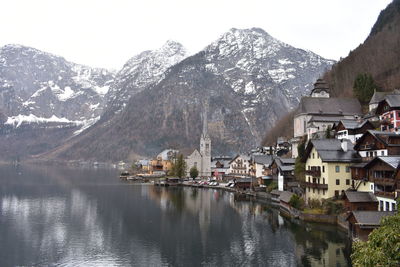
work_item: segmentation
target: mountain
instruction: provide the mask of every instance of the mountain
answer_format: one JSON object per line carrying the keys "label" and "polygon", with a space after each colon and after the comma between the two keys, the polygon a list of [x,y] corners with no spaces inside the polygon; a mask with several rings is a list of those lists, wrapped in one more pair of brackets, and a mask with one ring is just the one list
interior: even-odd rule
{"label": "mountain", "polygon": [[351,96],[354,81],[357,75],[361,73],[370,73],[381,90],[388,91],[396,88],[400,88],[400,30],[400,0],[395,0],[385,8],[380,14],[369,35],[363,43],[355,49],[349,53],[347,57],[341,60],[334,65],[331,70],[324,75],[324,79],[328,82],[334,94],[340,96]]}
{"label": "mountain", "polygon": [[111,115],[122,110],[126,105],[131,96],[145,89],[149,85],[154,83],[160,80],[167,69],[184,59],[187,55],[187,51],[180,43],[168,40],[160,49],[145,51],[129,59],[123,67],[117,74],[114,81],[111,86],[110,92],[107,96],[107,112]]}
{"label": "mountain", "polygon": [[[280,117],[296,106],[301,96],[308,93],[314,81],[334,63],[308,51],[295,48],[274,38],[260,28],[232,29],[198,53],[183,60],[167,69],[158,80],[143,90],[133,95],[124,109],[111,120],[99,122],[72,141],[47,154],[46,157],[55,157],[63,159],[89,159],[105,161],[113,161],[130,158],[136,155],[151,155],[168,146],[184,149],[197,147],[201,130],[202,119],[200,115],[204,108],[204,104],[208,103],[209,132],[212,138],[214,154],[244,151],[258,144],[265,133],[274,123]],[[119,90],[124,91],[125,84],[121,84]]]}
{"label": "mountain", "polygon": [[114,78],[114,74],[104,69],[94,68],[69,62],[63,58],[32,48],[19,45],[6,45],[0,49],[0,108],[8,118],[6,124],[16,126],[26,123],[52,122],[61,124],[70,123],[81,125],[100,116],[103,112],[105,97]]}

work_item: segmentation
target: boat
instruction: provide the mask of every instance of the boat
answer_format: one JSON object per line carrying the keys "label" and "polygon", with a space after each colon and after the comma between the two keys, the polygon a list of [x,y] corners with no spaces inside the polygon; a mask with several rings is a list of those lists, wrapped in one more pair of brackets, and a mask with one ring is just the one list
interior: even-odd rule
{"label": "boat", "polygon": [[121,172],[121,173],[119,177],[121,179],[127,179],[130,175],[128,171],[125,171]]}

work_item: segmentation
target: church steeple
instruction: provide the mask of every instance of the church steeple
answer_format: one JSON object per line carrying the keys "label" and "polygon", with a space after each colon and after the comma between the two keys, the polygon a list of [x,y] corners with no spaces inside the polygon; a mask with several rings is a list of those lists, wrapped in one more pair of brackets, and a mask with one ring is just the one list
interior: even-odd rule
{"label": "church steeple", "polygon": [[202,118],[203,116],[202,120],[203,118],[203,123],[202,136],[206,137],[207,135],[208,137],[208,118],[207,120],[208,114],[208,101],[205,101],[204,104],[204,108]]}

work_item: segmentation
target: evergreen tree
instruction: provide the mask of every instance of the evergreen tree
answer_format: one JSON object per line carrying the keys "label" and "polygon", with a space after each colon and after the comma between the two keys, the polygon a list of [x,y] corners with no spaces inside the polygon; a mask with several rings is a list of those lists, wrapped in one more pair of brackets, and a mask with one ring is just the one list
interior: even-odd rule
{"label": "evergreen tree", "polygon": [[360,73],[362,74],[358,74],[354,82],[353,86],[353,90],[354,96],[358,98],[359,101],[363,104],[367,104],[370,100],[374,93],[374,90],[376,90],[377,86],[376,86],[371,74],[365,73]]}
{"label": "evergreen tree", "polygon": [[199,172],[196,167],[197,166],[193,166],[190,170],[190,176],[193,180],[198,176]]}
{"label": "evergreen tree", "polygon": [[186,170],[186,163],[184,159],[182,154],[179,154],[179,155],[175,163],[172,168],[172,171],[173,175],[178,176],[176,177],[182,178],[185,176]]}
{"label": "evergreen tree", "polygon": [[331,126],[330,128],[329,124],[326,130],[325,137],[327,139],[331,139],[332,137],[331,130]]}

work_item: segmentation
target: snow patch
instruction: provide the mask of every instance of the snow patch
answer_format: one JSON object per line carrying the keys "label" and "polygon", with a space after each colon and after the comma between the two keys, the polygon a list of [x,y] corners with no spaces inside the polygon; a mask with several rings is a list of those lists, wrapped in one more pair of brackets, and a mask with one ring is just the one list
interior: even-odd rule
{"label": "snow patch", "polygon": [[20,115],[9,117],[5,123],[5,124],[10,125],[11,125],[17,128],[23,124],[24,123],[30,124],[31,123],[49,123],[54,122],[72,124],[79,125],[83,125],[83,121],[72,121],[65,118],[60,118],[54,115],[49,118],[38,117],[32,114],[28,115]]}
{"label": "snow patch", "polygon": [[78,130],[73,133],[74,136],[79,134],[81,133],[96,123],[100,118],[100,116],[96,117],[91,119],[85,120],[82,121],[82,127]]}
{"label": "snow patch", "polygon": [[247,95],[251,94],[255,94],[256,92],[256,90],[255,85],[253,81],[251,81],[245,85],[245,94]]}
{"label": "snow patch", "polygon": [[103,96],[104,95],[108,93],[110,86],[109,85],[103,86],[102,87],[98,86],[96,86],[92,87],[93,91],[94,91],[98,94]]}

